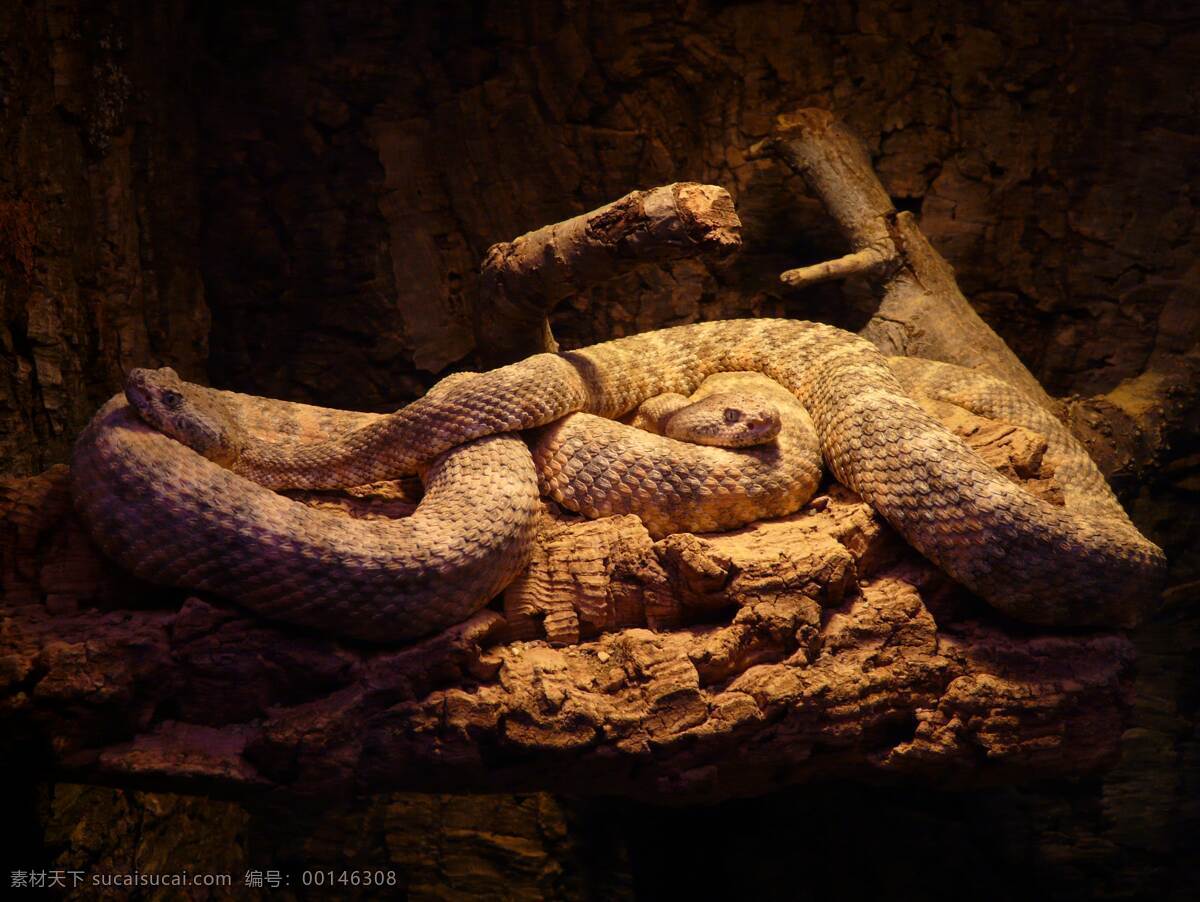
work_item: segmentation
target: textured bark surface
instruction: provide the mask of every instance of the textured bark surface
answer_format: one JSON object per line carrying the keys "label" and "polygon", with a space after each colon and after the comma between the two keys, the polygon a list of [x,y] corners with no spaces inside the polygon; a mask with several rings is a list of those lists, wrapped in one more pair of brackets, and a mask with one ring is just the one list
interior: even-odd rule
{"label": "textured bark surface", "polygon": [[[61,785],[37,793],[44,755],[9,761],[9,809],[45,826],[17,849],[32,858],[200,867],[220,860],[320,864],[399,860],[421,880],[417,898],[488,896],[501,879],[510,897],[604,896],[681,894],[780,895],[802,885],[817,891],[1011,898],[1031,886],[1062,898],[1196,898],[1200,888],[1190,853],[1200,823],[1197,724],[1200,575],[1196,387],[1200,230],[1195,201],[1200,123],[1191,84],[1200,28],[1187,4],[868,2],[853,4],[611,2],[483,4],[155,4],[65,2],[16,6],[0,19],[0,340],[0,467],[23,475],[65,458],[71,439],[128,366],[165,363],[219,386],[381,410],[420,394],[444,367],[471,360],[479,261],[491,244],[596,207],[633,189],[682,179],[721,185],[733,196],[744,224],[745,252],[726,270],[688,261],[629,274],[560,305],[553,329],[565,347],[703,317],[788,314],[860,328],[875,310],[862,281],[790,291],[777,274],[849,251],[834,223],[785,166],[746,157],[780,113],[811,105],[833,110],[862,135],[888,194],[954,266],[962,292],[1054,396],[1075,395],[1067,410],[1149,534],[1167,548],[1173,572],[1164,610],[1135,635],[1134,722],[1121,736],[1121,763],[1102,778],[952,794],[842,784],[684,812],[495,797],[377,799],[343,811],[268,812],[253,805]],[[112,595],[122,606],[138,598],[126,586]],[[880,867],[861,867],[865,847]]]}
{"label": "textured bark surface", "polygon": [[186,377],[206,381],[210,321],[196,252],[202,227],[195,162],[199,150],[194,116],[174,97],[189,51],[161,40],[180,25],[179,5],[156,5],[148,15],[133,17],[133,3],[91,9],[82,4],[12,4],[0,16],[0,66],[4,71],[0,119],[0,348],[6,363],[0,375],[0,472],[32,473],[66,457],[75,435],[130,366],[172,364]]}
{"label": "textured bark surface", "polygon": [[[505,617],[488,610],[432,639],[401,650],[370,650],[263,624],[219,603],[132,585],[90,548],[71,510],[62,467],[2,486],[0,518],[5,534],[2,704],[11,750],[46,747],[58,770],[88,779],[228,794],[270,790],[323,799],[390,790],[548,790],[629,797],[677,804],[764,793],[820,777],[853,776],[967,786],[1095,772],[1115,761],[1131,675],[1133,645],[1120,634],[1059,635],[1013,628],[922,562],[853,493],[837,486],[793,516],[706,538],[680,533],[654,543],[634,516],[587,521],[546,514],[540,551],[528,575],[506,595]],[[949,422],[1000,467],[1046,492],[1054,482],[1040,467],[1045,442],[1024,430],[995,426],[961,412]],[[121,584],[151,608],[138,611],[117,595]]]}

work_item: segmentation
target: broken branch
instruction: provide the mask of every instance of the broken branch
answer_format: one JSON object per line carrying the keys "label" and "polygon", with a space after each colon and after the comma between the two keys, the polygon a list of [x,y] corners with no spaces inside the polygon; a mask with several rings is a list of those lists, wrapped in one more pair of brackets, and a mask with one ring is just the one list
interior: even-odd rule
{"label": "broken branch", "polygon": [[557,351],[547,318],[559,301],[644,264],[698,257],[721,261],[740,249],[740,223],[729,195],[722,187],[692,183],[675,184],[631,193],[614,202],[571,219],[535,230],[514,240],[491,246],[484,261],[476,325],[477,345],[489,366],[505,364],[536,353]]}
{"label": "broken branch", "polygon": [[931,246],[909,213],[898,213],[876,175],[863,142],[831,113],[820,109],[805,109],[777,118],[772,136],[752,149],[758,154],[774,153],[802,177],[839,226],[854,251],[848,258],[784,273],[784,281],[800,286],[857,273],[873,255],[884,276],[879,285],[881,304],[861,333],[887,354],[930,358],[982,370],[1018,387],[1047,409],[1058,414],[1059,407],[1000,337],[977,315],[958,288],[951,265]]}

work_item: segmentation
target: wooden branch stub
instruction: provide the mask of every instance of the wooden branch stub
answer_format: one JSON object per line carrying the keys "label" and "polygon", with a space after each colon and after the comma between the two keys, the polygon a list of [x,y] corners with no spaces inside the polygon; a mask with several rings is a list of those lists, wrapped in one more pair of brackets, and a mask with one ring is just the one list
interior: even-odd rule
{"label": "wooden branch stub", "polygon": [[483,265],[476,329],[478,349],[488,365],[502,365],[536,353],[557,351],[546,317],[561,300],[643,264],[698,257],[720,262],[740,249],[740,223],[728,192],[718,186],[689,183],[675,184],[631,193],[607,206],[490,247]]}
{"label": "wooden branch stub", "polygon": [[882,275],[897,257],[894,253],[885,248],[877,247],[868,247],[848,255],[808,266],[787,270],[780,275],[780,280],[791,288],[799,288],[827,281],[844,279],[852,276],[863,275],[867,276]]}

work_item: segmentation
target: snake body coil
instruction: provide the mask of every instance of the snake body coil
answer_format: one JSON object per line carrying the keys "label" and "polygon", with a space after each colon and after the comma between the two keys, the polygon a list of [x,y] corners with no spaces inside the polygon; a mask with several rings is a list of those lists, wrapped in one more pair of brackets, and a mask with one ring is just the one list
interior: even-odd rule
{"label": "snake body coil", "polygon": [[[495,473],[520,471],[518,439],[497,435],[544,425],[579,411],[611,419],[666,391],[689,395],[711,373],[734,371],[762,372],[790,391],[812,415],[823,457],[838,480],[858,492],[919,551],[995,606],[1025,620],[1041,623],[1125,624],[1129,596],[1156,597],[1165,569],[1161,551],[1136,531],[1081,446],[1053,419],[1043,414],[1067,503],[1060,508],[1034,498],[999,474],[919,407],[874,346],[855,335],[821,324],[784,320],[741,320],[688,325],[625,338],[558,355],[544,354],[489,372],[464,377],[388,416],[360,415],[352,429],[309,430],[305,441],[261,442],[220,466],[139,422],[116,398],[102,409],[77,443],[73,466],[76,501],[102,548],[136,573],[159,582],[213,589],[270,616],[370,639],[406,639],[461,620],[513,577],[511,562],[524,562],[532,537],[533,496],[528,486],[490,485]],[[345,532],[337,543],[325,536],[356,527],[306,520],[308,514],[280,513],[266,487],[320,488],[361,485],[427,468],[427,498],[416,516],[387,526],[385,537]],[[914,380],[968,402],[977,400],[973,380],[955,368]],[[283,416],[291,404],[244,402],[245,421]],[[484,493],[498,490],[505,500],[494,508]],[[982,404],[1000,405],[989,382]],[[312,415],[331,424],[336,417],[329,411]]]}

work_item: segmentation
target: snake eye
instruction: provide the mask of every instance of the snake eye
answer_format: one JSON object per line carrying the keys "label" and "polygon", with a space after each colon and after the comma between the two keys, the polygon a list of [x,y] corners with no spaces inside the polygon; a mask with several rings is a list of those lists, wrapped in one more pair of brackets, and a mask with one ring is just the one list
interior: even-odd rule
{"label": "snake eye", "polygon": [[162,393],[161,397],[164,404],[171,409],[178,409],[181,405],[183,401],[183,396],[179,393],[172,390],[167,390]]}
{"label": "snake eye", "polygon": [[737,408],[727,407],[724,411],[724,418],[725,422],[731,424],[739,422],[741,418],[741,413]]}

